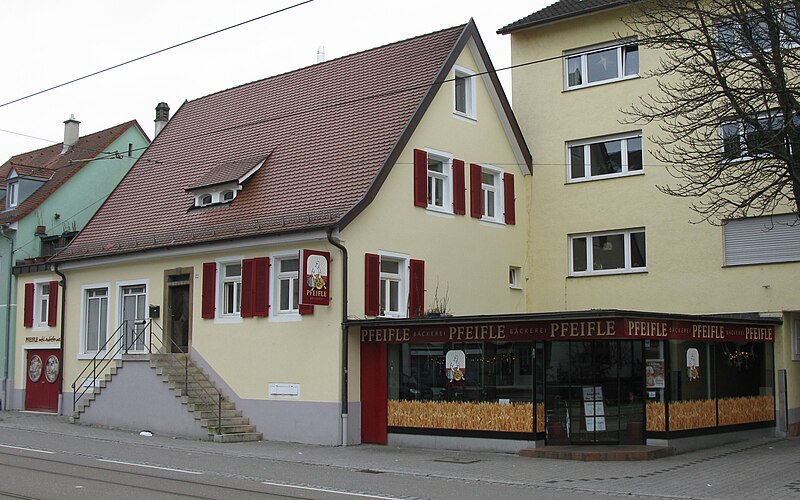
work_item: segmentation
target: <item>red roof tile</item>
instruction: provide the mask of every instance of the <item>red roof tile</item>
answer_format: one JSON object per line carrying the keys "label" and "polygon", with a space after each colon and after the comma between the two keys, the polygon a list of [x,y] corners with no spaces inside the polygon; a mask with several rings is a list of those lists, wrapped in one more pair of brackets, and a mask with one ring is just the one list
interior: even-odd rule
{"label": "red roof tile", "polygon": [[89,162],[87,158],[91,159],[99,156],[119,137],[131,127],[137,127],[146,138],[146,135],[137,122],[133,120],[107,129],[80,137],[71,150],[62,155],[63,143],[57,144],[29,152],[13,156],[0,167],[0,186],[5,187],[9,174],[13,168],[19,176],[28,176],[47,180],[41,186],[14,209],[0,213],[0,224],[15,222],[32,212],[55,191]]}
{"label": "red roof tile", "polygon": [[[473,22],[464,25],[413,38],[239,86],[184,103],[99,211],[58,260],[67,260],[138,251],[217,240],[313,229],[343,224],[342,218],[362,206],[377,188],[438,88],[434,83],[442,80],[469,37],[479,37]],[[194,200],[185,188],[206,184],[217,166],[267,158],[230,205],[206,210],[189,210]]]}

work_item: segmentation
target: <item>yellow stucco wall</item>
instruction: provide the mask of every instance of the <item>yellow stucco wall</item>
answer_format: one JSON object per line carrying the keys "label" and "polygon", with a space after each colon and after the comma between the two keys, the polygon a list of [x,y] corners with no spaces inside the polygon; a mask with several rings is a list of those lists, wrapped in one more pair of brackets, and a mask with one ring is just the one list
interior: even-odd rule
{"label": "yellow stucco wall", "polygon": [[[644,77],[564,91],[564,60],[557,58],[568,51],[613,41],[615,32],[627,37],[626,27],[619,21],[626,11],[615,9],[513,33],[512,38],[512,63],[541,62],[513,69],[514,109],[534,158],[531,223],[528,309],[533,312],[611,308],[676,313],[726,313],[755,312],[780,314],[800,310],[799,277],[798,263],[724,267],[722,228],[699,222],[699,216],[689,209],[689,200],[664,195],[655,187],[672,182],[669,172],[650,155],[654,144],[649,138],[658,134],[658,127],[625,124],[622,109],[636,102],[638,96],[657,91],[654,79]],[[646,229],[647,273],[576,277],[569,277],[568,234],[635,228]],[[639,130],[643,132],[644,174],[567,184],[567,142]],[[788,352],[790,326],[786,322],[776,346],[776,367],[789,369],[789,381],[800,379],[800,373]],[[639,49],[641,76],[658,65],[659,55],[651,50]],[[800,406],[800,383],[790,384],[790,407]]]}

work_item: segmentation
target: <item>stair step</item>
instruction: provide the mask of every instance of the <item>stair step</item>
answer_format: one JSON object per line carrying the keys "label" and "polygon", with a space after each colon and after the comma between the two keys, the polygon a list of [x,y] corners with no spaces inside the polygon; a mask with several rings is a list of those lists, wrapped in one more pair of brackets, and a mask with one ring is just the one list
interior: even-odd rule
{"label": "stair step", "polygon": [[242,433],[218,434],[213,435],[213,441],[216,443],[225,443],[248,442],[259,441],[263,439],[262,433],[256,432],[244,432]]}
{"label": "stair step", "polygon": [[[195,419],[216,419],[218,415],[217,408],[212,410],[194,410]],[[244,413],[240,410],[232,409],[222,409],[221,414],[222,418],[242,417]]]}
{"label": "stair step", "polygon": [[[189,409],[194,412],[203,411],[211,411],[216,412],[219,407],[218,402],[191,402],[183,401],[183,403],[187,405]],[[221,408],[223,411],[228,410],[235,410],[236,408],[234,404],[229,401],[223,400],[221,404]],[[180,399],[184,400],[185,396]]]}
{"label": "stair step", "polygon": [[[256,432],[256,428],[255,425],[248,424],[246,425],[224,425],[219,428],[221,434],[228,434],[245,433]],[[215,424],[214,426],[205,426],[207,429],[209,434],[218,434],[218,429]]]}
{"label": "stair step", "polygon": [[[246,417],[237,416],[239,417],[223,417],[221,420],[221,424],[222,428],[225,428],[235,426],[249,426],[250,424],[249,419]],[[201,426],[206,427],[212,427],[217,428],[217,417],[213,417],[209,418],[200,419]]]}

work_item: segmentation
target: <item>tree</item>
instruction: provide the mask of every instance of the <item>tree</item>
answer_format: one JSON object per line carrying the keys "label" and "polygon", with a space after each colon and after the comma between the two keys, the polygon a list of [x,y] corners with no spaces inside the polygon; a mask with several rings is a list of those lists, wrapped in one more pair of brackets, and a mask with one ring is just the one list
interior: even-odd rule
{"label": "tree", "polygon": [[800,205],[800,2],[773,0],[652,0],[633,3],[633,14],[622,21],[637,36],[639,46],[663,50],[659,66],[645,75],[656,79],[658,90],[640,98],[637,103],[625,110],[627,123],[655,123],[661,131],[649,139],[658,146],[653,153],[656,159],[665,164],[674,181],[658,188],[667,194],[692,198],[692,208],[706,220],[715,224],[730,218],[771,214],[777,211],[799,211]]}

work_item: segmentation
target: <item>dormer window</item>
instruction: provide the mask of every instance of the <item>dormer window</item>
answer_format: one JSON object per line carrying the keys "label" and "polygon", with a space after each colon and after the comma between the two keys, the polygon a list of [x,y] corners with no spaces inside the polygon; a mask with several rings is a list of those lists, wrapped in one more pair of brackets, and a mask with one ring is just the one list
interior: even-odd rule
{"label": "dormer window", "polygon": [[246,160],[222,163],[215,165],[193,186],[186,188],[185,191],[193,196],[194,202],[190,210],[202,207],[222,206],[232,203],[244,187],[245,183],[264,163],[266,159],[259,160]]}
{"label": "dormer window", "polygon": [[10,182],[8,185],[7,204],[8,208],[13,208],[17,206],[19,201],[19,182]]}

